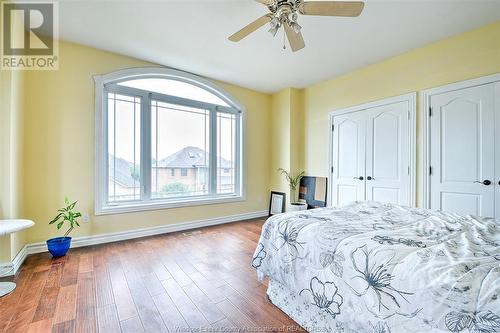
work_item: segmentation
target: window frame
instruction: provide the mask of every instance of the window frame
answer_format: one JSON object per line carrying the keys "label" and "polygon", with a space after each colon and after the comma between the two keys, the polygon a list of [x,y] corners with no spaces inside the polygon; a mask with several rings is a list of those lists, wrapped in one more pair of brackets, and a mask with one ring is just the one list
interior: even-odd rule
{"label": "window frame", "polygon": [[[246,199],[245,176],[244,172],[245,158],[244,141],[245,107],[232,96],[221,88],[210,81],[192,74],[172,69],[157,67],[147,67],[143,68],[133,68],[116,71],[108,74],[94,76],[95,88],[95,215],[102,215],[201,205],[242,201]],[[144,195],[152,193],[144,187],[151,186],[142,180],[151,178],[151,170],[148,166],[151,160],[151,126],[145,126],[151,123],[151,99],[163,102],[195,107],[208,110],[215,115],[212,119],[216,118],[218,113],[236,114],[235,173],[235,193],[229,194],[219,194],[213,193],[206,195],[164,199],[153,199]],[[141,97],[141,150],[145,150],[141,155],[141,201],[108,202],[108,185],[109,179],[107,134],[108,129],[107,96],[108,92]],[[128,87],[118,85],[119,82],[146,78],[159,78],[180,81],[196,86],[213,94],[230,106],[224,106]],[[217,158],[212,158],[211,167],[214,171],[212,175],[216,175]],[[217,133],[217,125],[212,123],[210,135],[216,137]],[[211,175],[211,182],[216,182]]]}
{"label": "window frame", "polygon": [[188,168],[181,168],[181,171],[180,176],[183,177],[187,177],[188,175]]}

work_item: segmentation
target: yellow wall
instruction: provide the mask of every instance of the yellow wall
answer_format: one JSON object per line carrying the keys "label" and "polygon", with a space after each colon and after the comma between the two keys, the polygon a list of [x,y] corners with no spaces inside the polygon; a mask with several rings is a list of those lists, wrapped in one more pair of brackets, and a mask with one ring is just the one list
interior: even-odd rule
{"label": "yellow wall", "polygon": [[[22,161],[23,137],[22,129],[23,115],[23,73],[19,71],[0,70],[0,219],[16,218],[22,215],[21,209],[22,195],[22,175],[23,165]],[[26,231],[0,237],[0,263],[8,262],[12,260],[26,242]],[[5,0],[0,0],[0,4]]]}
{"label": "yellow wall", "polygon": [[[273,95],[271,101],[271,168],[270,172],[271,182],[270,181],[271,189],[287,193],[287,202],[291,202],[290,193],[288,184],[277,169],[282,168],[292,173],[293,177],[303,170],[304,135],[304,126],[303,91],[292,88],[287,88]],[[298,196],[298,187],[296,193]]]}
{"label": "yellow wall", "polygon": [[269,119],[271,99],[269,95],[223,83],[217,83],[246,106],[246,169],[247,201],[241,202],[161,210],[137,213],[100,216],[93,216],[94,206],[94,87],[92,75],[108,73],[123,68],[151,65],[141,61],[79,45],[68,43],[60,43],[60,69],[56,71],[25,71],[25,117],[24,128],[25,138],[24,161],[24,216],[34,220],[37,225],[28,232],[28,242],[43,241],[57,234],[54,227],[46,225],[61,204],[65,195],[79,201],[79,209],[91,214],[91,222],[74,232],[73,236],[79,236],[113,232],[174,223],[266,210],[268,206],[269,174],[270,167],[269,158]]}
{"label": "yellow wall", "polygon": [[[271,96],[225,83],[217,82],[247,107],[246,124],[246,165],[247,201],[237,203],[180,208],[137,213],[100,216],[91,216],[91,222],[75,232],[74,236],[90,235],[256,211],[267,209],[269,188],[288,192],[287,184],[275,169],[282,167],[295,173],[304,168],[309,175],[327,176],[328,158],[328,111],[480,76],[500,72],[500,21],[487,26],[429,45],[302,90],[289,88]],[[37,225],[26,233],[10,239],[11,252],[17,252],[21,244],[42,241],[57,234],[47,223],[61,203],[65,195],[80,201],[80,210],[93,214],[94,180],[94,91],[92,75],[106,73],[123,68],[152,65],[142,61],[70,43],[60,43],[60,71],[27,71],[20,74],[1,72],[0,80],[2,99],[0,158],[2,189],[0,196],[0,217],[24,217],[34,219]],[[16,180],[5,187],[7,168]],[[5,253],[5,241],[0,238],[0,251]],[[5,206],[11,207],[6,214]]]}
{"label": "yellow wall", "polygon": [[10,154],[11,132],[11,126],[10,122],[11,116],[11,102],[12,80],[12,71],[0,71],[0,185],[1,183],[0,192],[0,218],[7,218],[10,213],[10,193],[11,189],[10,182]]}
{"label": "yellow wall", "polygon": [[271,105],[271,135],[270,139],[271,149],[271,168],[270,172],[271,178],[271,189],[288,193],[288,186],[277,170],[278,168],[282,168],[286,170],[290,170],[290,111],[290,89],[285,89],[273,95]]}
{"label": "yellow wall", "polygon": [[[305,125],[305,152],[304,161],[306,171],[311,174],[325,177],[328,173],[328,113],[337,109],[356,105],[375,100],[430,88],[455,82],[500,72],[500,21],[469,32],[446,39],[361,69],[331,80],[315,85],[304,90]],[[422,157],[420,125],[418,123],[417,134],[417,147],[418,179],[422,178],[420,168]]]}
{"label": "yellow wall", "polygon": [[[22,124],[23,118],[22,108],[23,95],[22,83],[23,77],[22,72],[1,70],[0,73],[0,219],[15,218],[21,216],[22,180],[22,147],[23,141]],[[14,234],[5,236],[0,238],[0,263],[10,261],[15,256],[25,243],[26,232],[21,232]]]}
{"label": "yellow wall", "polygon": [[304,170],[304,137],[305,133],[304,122],[304,90],[295,89],[291,88],[290,91],[290,137],[290,147],[291,155],[290,159],[291,169],[295,174],[297,174]]}
{"label": "yellow wall", "polygon": [[[24,162],[23,158],[24,140],[23,124],[24,120],[24,92],[23,88],[24,76],[22,72],[15,71],[12,76],[12,91],[11,108],[12,112],[11,121],[11,129],[10,176],[10,191],[11,195],[10,202],[10,210],[9,217],[14,218],[22,214],[23,188],[23,180]],[[27,231],[10,234],[11,240],[11,259],[13,259],[26,243]]]}

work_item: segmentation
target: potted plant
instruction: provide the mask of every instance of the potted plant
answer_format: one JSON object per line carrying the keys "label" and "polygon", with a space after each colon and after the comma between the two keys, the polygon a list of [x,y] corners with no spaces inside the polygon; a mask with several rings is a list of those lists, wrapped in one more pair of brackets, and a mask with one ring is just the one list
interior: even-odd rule
{"label": "potted plant", "polygon": [[290,198],[289,211],[298,211],[307,209],[307,203],[303,202],[299,202],[297,199],[297,186],[299,186],[301,178],[303,177],[305,173],[304,171],[300,172],[297,176],[294,177],[288,172],[282,168],[277,169],[285,178],[289,185],[290,191]]}
{"label": "potted plant", "polygon": [[58,210],[58,213],[55,218],[50,221],[49,224],[57,223],[56,226],[59,231],[66,223],[69,227],[63,237],[57,237],[47,240],[48,249],[54,258],[62,257],[66,254],[70,247],[72,238],[68,236],[73,230],[75,226],[80,226],[77,219],[83,215],[79,212],[75,211],[75,207],[77,203],[77,201],[70,203],[69,199],[65,196],[64,202],[66,206]]}

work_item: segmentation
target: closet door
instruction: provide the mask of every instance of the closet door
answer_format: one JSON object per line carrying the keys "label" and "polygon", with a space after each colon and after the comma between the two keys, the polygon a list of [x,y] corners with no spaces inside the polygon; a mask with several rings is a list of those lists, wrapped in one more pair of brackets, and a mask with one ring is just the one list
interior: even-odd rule
{"label": "closet door", "polygon": [[340,206],[358,200],[365,200],[365,135],[366,131],[365,124],[365,113],[360,111],[334,117],[333,145],[332,158],[333,163],[332,202],[333,206]]}
{"label": "closet door", "polygon": [[385,202],[403,205],[410,205],[410,180],[409,123],[409,106],[407,101],[403,101],[371,108],[367,113],[366,164],[366,199],[376,201]]}
{"label": "closet door", "polygon": [[494,133],[495,128],[494,105],[494,99],[495,83],[463,89],[431,96],[430,105],[432,110],[430,120],[430,208],[443,211],[492,217],[495,215],[495,184],[499,183],[495,176],[495,156]]}

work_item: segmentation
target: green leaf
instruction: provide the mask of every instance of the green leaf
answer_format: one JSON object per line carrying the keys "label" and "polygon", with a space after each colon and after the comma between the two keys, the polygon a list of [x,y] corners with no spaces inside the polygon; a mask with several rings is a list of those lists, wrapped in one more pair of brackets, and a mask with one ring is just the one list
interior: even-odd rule
{"label": "green leaf", "polygon": [[79,201],[70,202],[69,198],[65,195],[64,202],[66,206],[57,210],[58,214],[54,219],[48,223],[51,224],[58,222],[57,226],[56,224],[57,229],[61,229],[66,221],[70,224],[70,228],[66,234],[68,234],[73,228],[75,224],[79,226],[81,225],[75,220],[83,215],[79,212],[73,211]]}
{"label": "green leaf", "polygon": [[74,202],[66,208],[69,210],[72,210],[75,206],[77,202],[77,201]]}
{"label": "green leaf", "polygon": [[289,188],[293,191],[295,191],[300,182],[300,179],[304,176],[305,172],[303,171],[299,173],[296,177],[292,177],[292,175],[288,172],[282,168],[279,168],[278,170],[285,178],[289,185]]}
{"label": "green leaf", "polygon": [[64,213],[59,213],[54,219],[49,222],[49,224],[53,224],[54,223],[58,220],[60,219],[60,218],[63,214]]}

